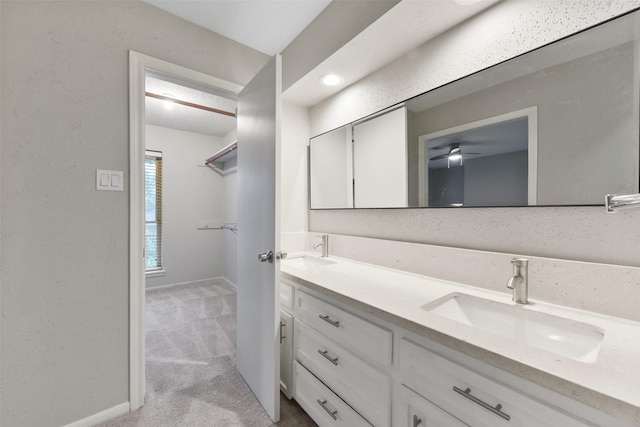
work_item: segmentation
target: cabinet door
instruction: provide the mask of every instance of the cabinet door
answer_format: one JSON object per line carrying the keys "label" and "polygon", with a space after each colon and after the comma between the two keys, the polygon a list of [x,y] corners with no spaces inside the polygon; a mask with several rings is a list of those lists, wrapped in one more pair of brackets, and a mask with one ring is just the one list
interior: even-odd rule
{"label": "cabinet door", "polygon": [[353,154],[354,174],[354,194],[355,208],[408,207],[407,126],[407,109],[403,107],[355,125],[353,129],[354,150]]}
{"label": "cabinet door", "polygon": [[287,398],[292,399],[292,386],[293,382],[292,378],[293,344],[293,317],[285,311],[280,310],[280,388]]}
{"label": "cabinet door", "polygon": [[412,391],[404,386],[398,386],[396,396],[394,426],[401,427],[451,427],[468,426],[431,402]]}

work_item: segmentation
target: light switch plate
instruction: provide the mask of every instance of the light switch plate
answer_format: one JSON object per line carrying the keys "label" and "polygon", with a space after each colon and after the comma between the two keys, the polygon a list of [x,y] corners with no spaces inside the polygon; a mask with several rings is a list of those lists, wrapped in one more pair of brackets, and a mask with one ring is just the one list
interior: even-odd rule
{"label": "light switch plate", "polygon": [[96,170],[96,190],[107,191],[123,191],[123,171],[103,170]]}

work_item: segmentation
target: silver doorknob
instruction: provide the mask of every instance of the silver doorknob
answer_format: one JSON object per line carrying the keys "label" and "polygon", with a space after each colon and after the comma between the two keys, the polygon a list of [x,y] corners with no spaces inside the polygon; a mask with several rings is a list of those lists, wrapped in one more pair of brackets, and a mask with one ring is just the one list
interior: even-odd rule
{"label": "silver doorknob", "polygon": [[273,263],[274,255],[272,251],[267,251],[269,252],[264,252],[259,254],[258,257],[259,261],[262,262],[266,262]]}
{"label": "silver doorknob", "polygon": [[277,260],[286,259],[288,255],[286,251],[285,250],[281,250],[281,251],[276,252],[275,256]]}

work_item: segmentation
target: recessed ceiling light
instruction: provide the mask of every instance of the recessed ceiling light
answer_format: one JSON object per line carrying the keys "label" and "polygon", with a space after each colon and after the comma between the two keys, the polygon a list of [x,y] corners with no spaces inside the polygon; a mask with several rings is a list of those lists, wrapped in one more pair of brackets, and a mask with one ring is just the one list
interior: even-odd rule
{"label": "recessed ceiling light", "polygon": [[320,82],[323,84],[327,86],[335,86],[340,84],[344,81],[343,77],[337,74],[325,74],[320,78]]}
{"label": "recessed ceiling light", "polygon": [[163,93],[162,96],[166,98],[171,98],[169,99],[164,99],[164,103],[165,109],[169,110],[173,109],[174,103],[171,99],[175,99],[175,96],[171,94],[167,93]]}

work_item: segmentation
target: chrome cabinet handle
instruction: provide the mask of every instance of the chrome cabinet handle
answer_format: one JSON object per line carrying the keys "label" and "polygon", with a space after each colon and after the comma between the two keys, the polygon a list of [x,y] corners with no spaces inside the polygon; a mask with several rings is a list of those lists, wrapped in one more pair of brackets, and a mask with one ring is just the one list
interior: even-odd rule
{"label": "chrome cabinet handle", "polygon": [[321,351],[323,350],[318,349],[318,353],[320,354],[336,366],[338,365],[338,360],[340,360],[336,357],[337,358],[331,358],[328,354],[328,350]]}
{"label": "chrome cabinet handle", "polygon": [[337,415],[338,411],[337,410],[333,411],[329,408],[326,406],[327,400],[322,401],[319,399],[317,399],[317,403],[335,420],[337,420]]}
{"label": "chrome cabinet handle", "polygon": [[320,315],[319,314],[319,318],[320,318],[323,320],[336,327],[339,327],[340,323],[340,321],[334,321],[329,318],[329,315],[324,315],[326,316]]}
{"label": "chrome cabinet handle", "polygon": [[280,323],[280,343],[282,343],[286,337],[285,336],[283,332],[284,332],[284,327],[285,329],[286,323],[282,321]]}
{"label": "chrome cabinet handle", "polygon": [[417,427],[422,423],[422,419],[420,419],[417,415],[413,415],[413,427]]}
{"label": "chrome cabinet handle", "polygon": [[494,407],[490,405],[476,397],[471,394],[470,387],[463,390],[453,385],[453,390],[457,393],[477,404],[488,410],[493,413],[508,421],[510,420],[510,416],[501,410],[503,405],[498,404]]}

